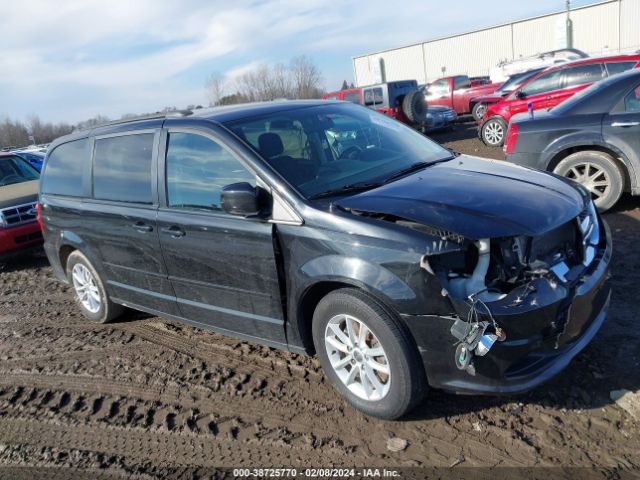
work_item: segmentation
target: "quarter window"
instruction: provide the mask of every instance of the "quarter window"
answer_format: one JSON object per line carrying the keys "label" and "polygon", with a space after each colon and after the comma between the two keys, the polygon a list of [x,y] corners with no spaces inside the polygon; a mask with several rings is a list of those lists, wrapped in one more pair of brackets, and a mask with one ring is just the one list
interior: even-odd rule
{"label": "quarter window", "polygon": [[343,100],[346,101],[358,104],[360,103],[360,94],[355,92],[354,93],[350,93],[346,94],[343,96]]}
{"label": "quarter window", "polygon": [[589,64],[565,69],[565,87],[571,87],[583,85],[596,82],[604,77],[604,72],[601,64]]}
{"label": "quarter window", "polygon": [[242,164],[227,150],[211,139],[197,134],[175,132],[169,134],[166,161],[167,199],[168,207],[212,211],[222,211],[220,197],[223,187],[230,184],[241,182],[247,182],[255,186],[255,176],[244,168]]}
{"label": "quarter window", "polygon": [[633,90],[625,97],[624,102],[625,112],[640,112],[640,86],[638,86]]}
{"label": "quarter window", "polygon": [[65,143],[57,147],[49,154],[46,165],[46,171],[41,180],[41,186],[43,193],[73,196],[82,196],[83,190],[82,180],[83,178],[83,169],[86,162],[90,162],[89,142],[86,138]]}
{"label": "quarter window", "polygon": [[95,199],[152,204],[151,170],[154,134],[150,133],[109,137],[95,140],[95,154],[93,174],[93,191]]}

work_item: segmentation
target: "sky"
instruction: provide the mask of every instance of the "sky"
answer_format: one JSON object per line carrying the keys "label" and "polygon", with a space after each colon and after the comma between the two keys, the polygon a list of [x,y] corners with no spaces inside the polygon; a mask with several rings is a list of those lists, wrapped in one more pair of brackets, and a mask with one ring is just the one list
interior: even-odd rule
{"label": "sky", "polygon": [[[46,121],[75,123],[99,114],[118,119],[123,114],[156,111],[168,106],[207,105],[206,80],[212,73],[224,77],[227,93],[232,93],[234,77],[260,64],[288,63],[291,57],[307,55],[322,71],[324,88],[338,90],[343,80],[353,81],[352,56],[462,32],[563,9],[565,0],[456,0],[444,3],[439,0],[340,0],[336,1],[304,0],[181,0],[177,1],[161,0],[0,0],[0,117],[22,120],[35,113]],[[573,6],[595,3],[591,0],[572,0]]]}

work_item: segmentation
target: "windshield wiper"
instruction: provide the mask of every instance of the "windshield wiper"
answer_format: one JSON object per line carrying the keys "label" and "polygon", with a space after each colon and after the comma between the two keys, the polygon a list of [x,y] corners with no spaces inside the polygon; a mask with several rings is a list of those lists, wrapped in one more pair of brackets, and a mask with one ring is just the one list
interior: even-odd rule
{"label": "windshield wiper", "polygon": [[389,183],[397,179],[412,173],[433,165],[437,163],[450,160],[454,158],[454,155],[440,159],[433,161],[423,161],[414,163],[409,166],[394,173],[383,181],[384,184]]}
{"label": "windshield wiper", "polygon": [[317,199],[341,194],[354,192],[368,190],[382,185],[382,182],[369,182],[365,183],[361,183],[349,184],[338,188],[332,189],[315,194],[310,196],[309,199]]}

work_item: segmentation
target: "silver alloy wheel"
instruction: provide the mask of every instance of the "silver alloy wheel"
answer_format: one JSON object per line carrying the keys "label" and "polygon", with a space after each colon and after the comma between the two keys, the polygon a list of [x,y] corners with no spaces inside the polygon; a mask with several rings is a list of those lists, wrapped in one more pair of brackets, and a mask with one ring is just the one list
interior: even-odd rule
{"label": "silver alloy wheel", "polygon": [[479,121],[483,117],[487,109],[486,105],[482,104],[476,108],[476,117]]}
{"label": "silver alloy wheel", "polygon": [[492,145],[496,145],[502,142],[504,135],[504,129],[501,123],[497,121],[489,121],[487,125],[484,128],[484,137],[487,142]]}
{"label": "silver alloy wheel", "polygon": [[72,278],[74,289],[79,300],[88,311],[95,314],[100,310],[101,302],[100,293],[94,277],[90,270],[85,265],[78,263],[73,266],[72,273]]}
{"label": "silver alloy wheel", "polygon": [[606,171],[597,165],[589,162],[584,162],[571,167],[569,169],[565,174],[565,176],[581,184],[590,191],[594,200],[607,196],[611,187],[611,181]]}
{"label": "silver alloy wheel", "polygon": [[332,368],[343,383],[352,393],[360,398],[371,401],[378,401],[385,397],[389,391],[391,383],[391,374],[388,358],[381,344],[377,338],[365,323],[350,315],[340,314],[330,319],[325,330],[325,346]]}

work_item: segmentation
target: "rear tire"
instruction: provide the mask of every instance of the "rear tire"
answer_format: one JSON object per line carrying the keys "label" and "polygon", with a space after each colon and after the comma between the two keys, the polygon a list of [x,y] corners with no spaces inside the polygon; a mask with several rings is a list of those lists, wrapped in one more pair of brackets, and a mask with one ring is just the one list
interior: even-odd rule
{"label": "rear tire", "polygon": [[481,126],[480,135],[483,142],[488,146],[495,147],[499,147],[503,145],[507,130],[507,123],[501,116],[494,116],[485,121]]}
{"label": "rear tire", "polygon": [[612,157],[605,153],[598,151],[580,151],[572,154],[560,161],[553,171],[557,174],[573,180],[579,183],[589,190],[596,206],[602,212],[608,210],[618,201],[623,192],[624,182],[623,173]]}
{"label": "rear tire", "polygon": [[387,419],[396,419],[411,410],[425,395],[427,386],[425,373],[417,348],[406,329],[385,306],[372,297],[356,289],[342,289],[330,293],[320,301],[314,313],[312,330],[315,347],[325,373],[335,388],[351,405],[369,415]]}
{"label": "rear tire", "polygon": [[121,315],[124,311],[124,307],[111,301],[97,272],[85,255],[77,250],[70,254],[67,260],[66,271],[69,283],[73,289],[76,302],[79,306],[82,313],[88,319],[98,323],[107,323]]}
{"label": "rear tire", "polygon": [[472,111],[472,115],[475,121],[481,121],[487,109],[487,105],[484,103],[476,103],[473,108]]}

